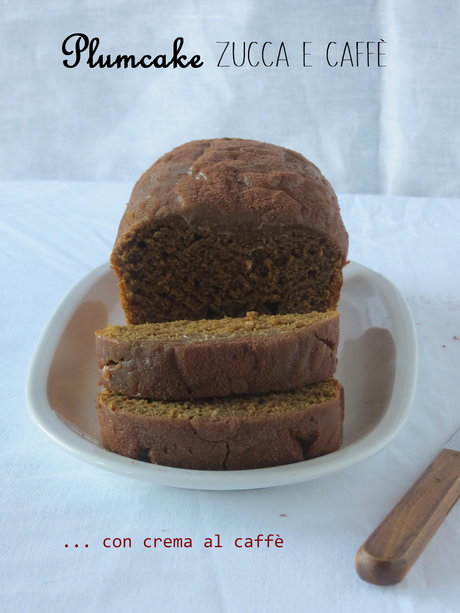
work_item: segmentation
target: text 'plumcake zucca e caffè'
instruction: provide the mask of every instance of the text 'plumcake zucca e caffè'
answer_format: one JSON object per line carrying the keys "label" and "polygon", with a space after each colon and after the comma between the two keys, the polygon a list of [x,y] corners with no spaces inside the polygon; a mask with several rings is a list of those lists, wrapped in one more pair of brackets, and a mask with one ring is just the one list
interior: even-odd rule
{"label": "text 'plumcake zucca e caff\u00e8'", "polygon": [[170,466],[210,470],[260,468],[310,459],[337,450],[342,442],[344,401],[342,386],[331,377],[336,369],[339,317],[336,310],[343,281],[342,270],[347,261],[348,239],[334,191],[318,169],[300,154],[274,145],[241,139],[216,139],[190,142],[161,157],[137,182],[119,228],[110,263],[118,276],[121,302],[129,326],[111,326],[97,333],[99,381],[107,390],[98,397],[98,412],[104,447],[119,454]]}

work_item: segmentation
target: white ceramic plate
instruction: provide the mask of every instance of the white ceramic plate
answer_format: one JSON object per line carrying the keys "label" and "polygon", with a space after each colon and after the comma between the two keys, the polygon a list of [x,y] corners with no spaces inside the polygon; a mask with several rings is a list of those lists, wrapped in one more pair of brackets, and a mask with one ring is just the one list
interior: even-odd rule
{"label": "white ceramic plate", "polygon": [[399,432],[410,411],[415,391],[417,366],[417,348],[415,328],[408,306],[395,286],[383,276],[357,263],[351,262],[344,270],[344,282],[339,309],[341,320],[338,370],[336,376],[345,388],[345,408],[344,441],[340,450],[324,457],[284,466],[240,471],[200,471],[158,466],[120,456],[103,449],[96,412],[97,378],[94,331],[108,324],[124,324],[125,319],[120,305],[115,275],[106,264],[99,266],[74,286],[61,302],[42,333],[29,369],[26,390],[26,401],[30,415],[38,426],[67,452],[84,461],[109,471],[159,484],[195,489],[224,490],[261,488],[295,483],[325,476],[366,460],[384,448]]}

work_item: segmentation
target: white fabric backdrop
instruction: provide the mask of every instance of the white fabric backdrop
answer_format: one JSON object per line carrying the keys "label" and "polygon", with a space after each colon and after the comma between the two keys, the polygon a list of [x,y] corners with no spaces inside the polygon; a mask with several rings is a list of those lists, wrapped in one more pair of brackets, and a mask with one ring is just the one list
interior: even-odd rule
{"label": "white fabric backdrop", "polygon": [[[413,0],[310,1],[240,0],[220,4],[210,0],[133,0],[54,1],[6,0],[1,4],[0,39],[0,142],[0,179],[135,180],[158,156],[190,139],[230,136],[273,142],[297,150],[318,165],[337,191],[447,197],[460,197],[460,116],[457,42],[460,34],[460,5],[454,0],[420,3]],[[201,54],[205,66],[198,69],[91,69],[83,63],[73,69],[64,68],[61,47],[65,38],[76,31],[101,40],[97,54],[170,55],[174,38],[184,37],[184,54]],[[281,42],[285,42],[290,66],[217,68],[222,46],[215,41],[236,41],[239,58],[242,42],[258,41],[258,52],[265,41],[271,41],[270,53],[273,58]],[[329,41],[337,41],[333,56],[337,58],[347,41],[353,50],[356,41],[376,41],[384,40],[382,61],[387,67],[378,69],[373,55],[369,69],[361,55],[362,66],[328,67],[324,56]],[[302,41],[311,41],[309,62],[313,68],[302,67]]]}

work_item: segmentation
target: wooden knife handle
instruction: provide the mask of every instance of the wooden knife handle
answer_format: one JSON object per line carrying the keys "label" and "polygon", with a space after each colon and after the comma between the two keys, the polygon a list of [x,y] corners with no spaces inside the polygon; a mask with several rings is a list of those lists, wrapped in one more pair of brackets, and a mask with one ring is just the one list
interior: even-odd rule
{"label": "wooden knife handle", "polygon": [[402,580],[424,549],[460,496],[460,452],[447,449],[443,449],[413,485],[358,550],[355,561],[356,572],[363,581],[382,586],[396,584]]}

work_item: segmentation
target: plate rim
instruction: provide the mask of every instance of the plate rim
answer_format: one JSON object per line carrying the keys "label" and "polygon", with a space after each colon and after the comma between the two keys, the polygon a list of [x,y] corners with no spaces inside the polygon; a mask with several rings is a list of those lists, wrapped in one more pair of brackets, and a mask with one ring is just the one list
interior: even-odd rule
{"label": "plate rim", "polygon": [[406,301],[395,285],[382,274],[351,260],[344,270],[344,282],[357,274],[363,274],[375,284],[389,312],[399,314],[392,318],[396,351],[395,381],[389,406],[381,420],[368,434],[344,448],[325,456],[302,462],[276,467],[231,471],[213,471],[193,470],[155,465],[117,455],[102,448],[72,431],[49,405],[47,394],[47,383],[49,370],[56,346],[74,312],[75,303],[110,269],[109,262],[101,264],[82,277],[63,297],[49,319],[40,336],[28,370],[25,392],[26,405],[30,416],[36,425],[55,443],[71,455],[85,462],[114,473],[158,484],[190,489],[209,490],[236,490],[255,489],[293,484],[324,477],[365,461],[380,452],[397,436],[410,414],[416,390],[418,359],[418,349],[415,324]]}

